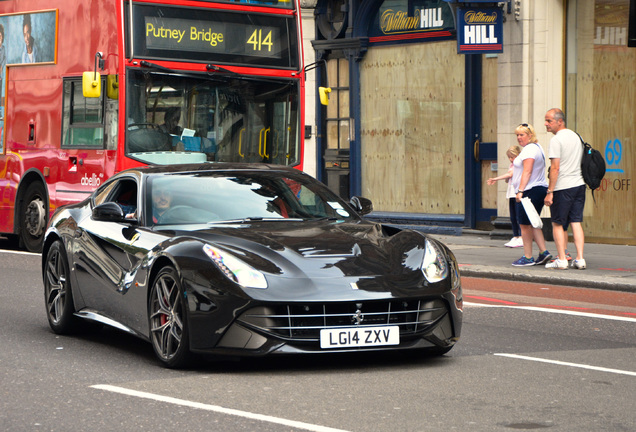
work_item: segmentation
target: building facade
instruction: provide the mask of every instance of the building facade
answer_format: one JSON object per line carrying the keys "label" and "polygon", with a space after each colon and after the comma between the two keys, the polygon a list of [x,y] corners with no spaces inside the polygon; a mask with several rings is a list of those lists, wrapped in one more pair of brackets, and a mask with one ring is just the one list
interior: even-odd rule
{"label": "building facade", "polygon": [[[509,219],[505,185],[487,186],[486,179],[507,171],[509,164],[504,152],[516,142],[514,128],[521,123],[533,124],[546,153],[551,135],[544,130],[544,113],[557,106],[565,111],[568,125],[604,154],[608,171],[594,202],[589,192],[585,210],[584,227],[588,241],[636,245],[634,174],[636,170],[636,47],[630,47],[630,0],[521,0],[506,2],[471,2],[469,7],[487,8],[490,17],[502,19],[501,33],[491,34],[489,26],[475,36],[478,42],[498,42],[502,49],[486,53],[460,53],[457,23],[462,23],[463,2],[435,0],[318,0],[314,9],[316,38],[311,42],[317,60],[326,66],[318,68],[317,84],[332,87],[329,107],[316,107],[315,144],[315,175],[342,196],[361,195],[373,200],[376,217],[398,223],[441,226],[453,229],[486,227]],[[550,217],[548,208],[542,216]]]}

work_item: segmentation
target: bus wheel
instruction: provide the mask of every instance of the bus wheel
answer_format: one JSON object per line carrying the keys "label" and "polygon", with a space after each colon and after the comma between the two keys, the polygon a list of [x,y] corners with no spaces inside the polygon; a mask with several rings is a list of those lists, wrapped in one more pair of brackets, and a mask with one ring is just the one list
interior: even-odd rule
{"label": "bus wheel", "polygon": [[45,190],[41,183],[35,182],[28,186],[23,200],[19,215],[20,227],[20,242],[23,247],[32,252],[41,252],[43,237],[46,229],[47,219],[47,211]]}

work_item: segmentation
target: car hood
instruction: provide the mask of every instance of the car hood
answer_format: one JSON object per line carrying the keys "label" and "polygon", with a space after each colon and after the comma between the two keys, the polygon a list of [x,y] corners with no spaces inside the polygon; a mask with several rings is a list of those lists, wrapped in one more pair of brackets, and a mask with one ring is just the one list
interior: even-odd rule
{"label": "car hood", "polygon": [[[282,222],[253,222],[228,226],[220,224],[196,232],[196,238],[230,251],[236,256],[257,269],[271,276],[286,277],[332,278],[353,277],[358,278],[363,282],[365,278],[390,277],[422,280],[421,265],[424,259],[426,236],[415,231],[407,230],[387,229],[380,224],[363,221],[346,222],[326,221],[307,221],[301,222],[286,221]],[[188,236],[194,235],[192,231],[174,234]]]}

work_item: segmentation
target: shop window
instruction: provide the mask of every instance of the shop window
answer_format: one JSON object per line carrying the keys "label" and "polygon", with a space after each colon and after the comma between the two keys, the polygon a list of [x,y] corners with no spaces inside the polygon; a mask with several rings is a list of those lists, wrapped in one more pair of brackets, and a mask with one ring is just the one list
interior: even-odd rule
{"label": "shop window", "polygon": [[342,37],[347,28],[347,18],[348,16],[347,9],[348,0],[327,0],[316,10],[318,11],[316,21],[318,29],[325,39],[330,40],[336,39]]}
{"label": "shop window", "polygon": [[[103,95],[98,98],[87,98],[83,96],[82,85],[81,79],[70,79],[64,81],[64,87],[62,133],[62,148],[103,148],[104,128],[104,102]],[[102,82],[102,88],[105,88],[105,82]]]}
{"label": "shop window", "polygon": [[349,88],[349,68],[347,59],[340,58],[329,60],[327,66],[329,81],[332,90],[327,108],[326,124],[327,130],[327,149],[349,150],[350,135],[349,104],[350,99]]}
{"label": "shop window", "polygon": [[600,241],[629,242],[636,238],[636,220],[633,209],[636,204],[636,195],[633,191],[633,179],[636,173],[636,156],[633,150],[636,137],[634,126],[634,115],[636,108],[636,49],[628,47],[629,12],[630,0],[568,1],[566,36],[566,101],[564,109],[568,128],[575,130],[605,156],[607,171],[600,189],[595,192],[596,204],[590,199],[586,205],[583,223],[586,239],[596,239]]}

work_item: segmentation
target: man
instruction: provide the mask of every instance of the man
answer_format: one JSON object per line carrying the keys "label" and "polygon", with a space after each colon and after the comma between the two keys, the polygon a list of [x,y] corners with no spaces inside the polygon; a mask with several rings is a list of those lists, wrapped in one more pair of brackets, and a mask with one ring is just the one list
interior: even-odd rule
{"label": "man", "polygon": [[157,185],[153,187],[152,192],[152,205],[153,215],[152,217],[153,223],[157,223],[161,220],[161,216],[170,208],[172,201],[172,193],[167,189],[165,184],[163,185]]}
{"label": "man", "polygon": [[181,115],[181,109],[178,107],[172,107],[165,111],[164,120],[164,124],[160,125],[160,129],[169,134],[176,135],[180,136],[184,130],[178,125]]}
{"label": "man", "polygon": [[23,33],[25,45],[23,50],[22,57],[22,63],[36,63],[38,60],[37,52],[35,44],[35,40],[32,35],[32,28],[31,19],[30,15],[26,14],[23,19]]}
{"label": "man", "polygon": [[581,162],[583,154],[583,147],[579,136],[573,131],[566,128],[564,112],[556,107],[548,111],[545,116],[546,131],[554,134],[549,145],[549,157],[551,161],[549,179],[549,184],[544,204],[550,207],[554,239],[558,254],[558,258],[547,264],[545,268],[558,269],[568,269],[568,263],[566,253],[568,238],[567,229],[571,224],[577,255],[573,262],[572,267],[578,269],[586,269],[586,263],[583,255],[584,243],[584,233],[581,225],[585,200],[585,185],[581,171]]}

